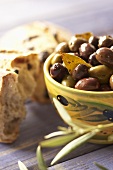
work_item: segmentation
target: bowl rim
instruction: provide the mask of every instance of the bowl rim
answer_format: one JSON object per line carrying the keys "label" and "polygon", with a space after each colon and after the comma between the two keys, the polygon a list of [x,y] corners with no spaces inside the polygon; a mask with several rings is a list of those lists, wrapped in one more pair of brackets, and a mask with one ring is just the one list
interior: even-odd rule
{"label": "bowl rim", "polygon": [[46,60],[44,63],[43,69],[44,73],[44,75],[51,83],[60,88],[66,91],[68,91],[72,93],[76,93],[75,92],[84,95],[82,94],[91,95],[91,94],[98,95],[111,95],[109,94],[113,95],[113,91],[90,91],[80,90],[68,87],[61,84],[52,78],[49,73],[49,69],[51,60],[55,53],[54,51]]}

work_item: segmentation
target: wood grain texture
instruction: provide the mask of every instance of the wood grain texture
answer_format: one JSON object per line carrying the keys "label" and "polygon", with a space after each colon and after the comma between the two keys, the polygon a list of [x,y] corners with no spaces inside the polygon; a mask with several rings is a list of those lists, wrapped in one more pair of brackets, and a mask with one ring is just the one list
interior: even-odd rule
{"label": "wood grain texture", "polygon": [[48,169],[52,170],[56,170],[59,169],[64,170],[62,169],[69,170],[97,170],[99,169],[95,166],[94,162],[96,162],[104,166],[110,170],[112,170],[113,168],[113,153],[110,151],[113,150],[113,144],[112,146],[108,146],[108,147],[97,150],[87,154],[81,156],[67,161],[63,163],[62,163],[54,166]]}
{"label": "wood grain texture", "polygon": [[[40,105],[36,103],[28,103],[27,106],[28,113],[26,118],[24,122],[22,123],[21,128],[20,135],[16,142],[12,144],[0,144],[0,170],[10,170],[8,169],[17,170],[18,168],[17,161],[19,160],[23,161],[26,165],[28,167],[35,168],[37,167],[36,154],[35,154],[37,146],[38,146],[39,142],[43,140],[43,136],[47,135],[47,134],[57,130],[57,126],[65,126],[65,125],[58,115],[55,110],[51,104],[45,105]],[[98,145],[87,143],[60,161],[61,162],[63,162],[69,160],[73,158],[80,157],[85,154],[87,154],[93,151],[95,151],[106,146],[102,145]],[[53,158],[58,152],[61,148],[60,146],[59,148],[51,149],[44,149],[43,152],[44,158],[48,166],[49,166]]]}
{"label": "wood grain texture", "polygon": [[[7,31],[12,28],[16,26],[38,20],[46,20],[54,23],[64,27],[68,29],[73,33],[79,33],[87,31],[91,31],[98,35],[109,34],[113,34],[113,0],[102,1],[104,0],[97,1],[99,0],[78,0],[80,1],[72,0],[71,1],[65,0],[56,0],[58,1],[49,0],[43,1],[45,0],[5,0],[0,2],[0,35],[2,35]],[[0,144],[0,170],[18,170],[17,160],[23,161],[29,170],[38,170],[36,158],[36,149],[39,142],[43,140],[43,136],[47,134],[57,130],[57,125],[65,125],[56,112],[51,104],[45,105],[41,105],[34,102],[26,105],[27,111],[28,113],[26,118],[23,122],[21,126],[20,136],[17,141],[12,144]],[[99,169],[92,163],[95,161],[102,164],[112,170],[113,164],[113,146],[103,145],[99,145],[87,143],[81,147],[74,151],[63,159],[56,165],[48,168],[48,169],[53,170],[94,170]],[[61,148],[60,147],[53,149],[44,149],[43,152],[44,158],[48,166],[53,158]]]}

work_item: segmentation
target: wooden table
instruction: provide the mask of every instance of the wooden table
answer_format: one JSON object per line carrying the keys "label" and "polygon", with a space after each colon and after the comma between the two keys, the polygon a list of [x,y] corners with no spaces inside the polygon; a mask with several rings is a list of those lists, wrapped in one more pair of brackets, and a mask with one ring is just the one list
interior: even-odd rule
{"label": "wooden table", "polygon": [[[59,0],[55,1],[49,0],[31,0],[5,0],[0,2],[0,36],[8,30],[16,26],[37,20],[46,20],[54,23],[64,27],[68,29],[73,33],[79,33],[87,31],[91,31],[98,35],[109,34],[113,34],[113,0],[102,1],[104,0],[97,1],[99,0],[78,0],[80,1],[72,0],[71,1],[65,0]],[[43,136],[56,130],[59,125],[63,126],[64,124],[60,118],[51,104],[47,104],[43,105],[33,102],[26,104],[28,114],[26,118],[23,122],[21,126],[20,136],[17,141],[12,144],[0,144],[0,170],[18,170],[17,160],[20,160],[27,166],[29,170],[38,170],[36,156],[36,149],[39,142],[43,140]],[[95,144],[87,143],[71,153],[54,166],[47,168],[53,170],[94,170],[98,169],[92,162],[97,162],[105,166],[110,170],[113,170],[113,145],[99,145]],[[54,149],[46,149],[43,151],[44,159],[49,167],[51,161],[56,154],[61,148],[56,148]]]}

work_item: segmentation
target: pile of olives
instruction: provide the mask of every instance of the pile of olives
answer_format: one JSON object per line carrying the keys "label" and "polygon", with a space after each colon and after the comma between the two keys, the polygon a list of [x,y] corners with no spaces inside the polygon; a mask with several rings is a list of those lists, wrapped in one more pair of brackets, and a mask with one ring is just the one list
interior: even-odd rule
{"label": "pile of olives", "polygon": [[[68,41],[70,42],[63,42],[58,45],[55,50],[55,54],[53,58],[52,58],[50,70],[50,76],[58,82],[66,86],[77,89],[81,90],[96,91],[108,91],[113,90],[113,37],[107,35],[103,36],[96,36],[92,34],[88,38],[74,36]],[[76,66],[70,74],[68,70],[63,62],[62,57],[62,53],[67,53],[72,54],[79,57],[92,66],[88,68],[88,66],[81,63]]]}

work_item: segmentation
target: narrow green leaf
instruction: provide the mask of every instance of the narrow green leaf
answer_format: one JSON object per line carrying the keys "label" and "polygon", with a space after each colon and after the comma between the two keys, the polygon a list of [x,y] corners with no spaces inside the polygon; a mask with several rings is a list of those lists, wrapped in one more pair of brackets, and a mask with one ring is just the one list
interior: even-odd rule
{"label": "narrow green leaf", "polygon": [[69,126],[66,128],[67,127],[58,126],[58,128],[57,126],[58,130],[62,131],[68,134],[72,133],[76,133],[74,132],[79,133],[77,132],[83,128],[77,128],[76,130],[76,126],[74,127]]}
{"label": "narrow green leaf", "polygon": [[49,134],[44,137],[46,139],[52,138],[52,137],[64,135],[69,134],[69,132],[59,131],[55,132]]}
{"label": "narrow green leaf", "polygon": [[66,128],[66,127],[59,126],[57,127],[59,131],[60,130],[66,132],[70,130],[71,129],[72,131],[71,127]]}
{"label": "narrow green leaf", "polygon": [[25,164],[20,161],[18,161],[18,165],[20,169],[21,170],[28,170],[27,167],[24,165]]}
{"label": "narrow green leaf", "polygon": [[36,155],[38,164],[38,168],[41,170],[47,170],[47,167],[44,160],[41,150],[41,146],[39,145],[37,148]]}
{"label": "narrow green leaf", "polygon": [[93,130],[93,131],[81,136],[67,144],[56,156],[51,163],[51,165],[55,164],[55,163],[65,156],[72,151],[80,146],[86,142],[98,133],[99,131],[100,130],[97,129]]}
{"label": "narrow green leaf", "polygon": [[70,134],[63,136],[61,136],[49,139],[41,142],[40,145],[43,147],[54,147],[61,146],[65,144],[66,144],[72,140],[76,137],[76,136],[75,132],[74,134]]}
{"label": "narrow green leaf", "polygon": [[63,120],[67,122],[71,122],[72,120],[68,113],[67,112],[59,101],[55,98],[53,98],[53,101],[59,113]]}
{"label": "narrow green leaf", "polygon": [[76,128],[81,128],[79,127],[78,126],[74,124],[72,119],[69,114],[68,114],[66,110],[59,101],[55,98],[53,98],[53,103],[54,101],[55,106],[57,109],[59,114],[64,121],[66,123],[70,126],[75,127],[76,126]]}
{"label": "narrow green leaf", "polygon": [[103,166],[96,162],[93,163],[101,170],[109,170],[107,168]]}

